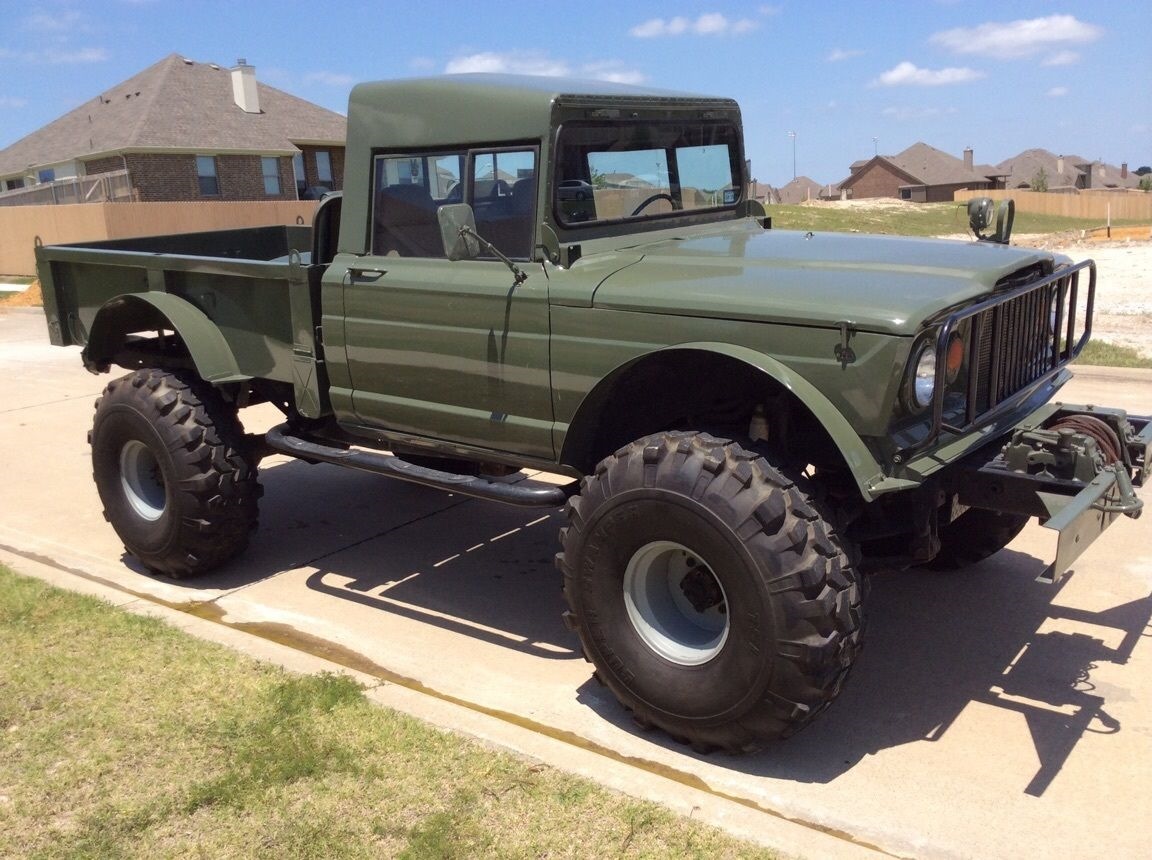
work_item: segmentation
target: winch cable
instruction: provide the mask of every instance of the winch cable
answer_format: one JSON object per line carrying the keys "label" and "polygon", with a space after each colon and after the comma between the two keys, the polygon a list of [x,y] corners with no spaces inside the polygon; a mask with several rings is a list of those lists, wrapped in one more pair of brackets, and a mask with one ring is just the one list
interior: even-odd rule
{"label": "winch cable", "polygon": [[1070,429],[1094,440],[1104,460],[1105,466],[1123,462],[1121,443],[1116,431],[1104,421],[1093,416],[1085,415],[1071,415],[1063,418],[1054,425],[1048,429],[1058,431],[1065,429]]}

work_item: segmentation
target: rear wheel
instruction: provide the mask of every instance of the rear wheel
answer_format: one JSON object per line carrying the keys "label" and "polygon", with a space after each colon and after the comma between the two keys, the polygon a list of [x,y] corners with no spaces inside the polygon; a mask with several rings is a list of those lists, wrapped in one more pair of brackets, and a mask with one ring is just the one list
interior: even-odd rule
{"label": "rear wheel", "polygon": [[254,461],[247,455],[243,434],[233,408],[229,407],[214,388],[191,374],[144,368],[110,383],[97,403],[93,428],[90,434],[95,482],[107,517],[128,551],[153,571],[176,577],[200,575],[242,552],[257,521],[257,500],[260,492]]}
{"label": "rear wheel", "polygon": [[769,740],[795,733],[836,697],[860,648],[861,594],[856,573],[838,537],[800,488],[757,455],[738,444],[699,433],[673,432],[643,438],[602,461],[567,507],[568,525],[562,532],[563,551],[558,557],[574,626],[598,676],[643,725],[654,725],[699,749],[754,750]]}

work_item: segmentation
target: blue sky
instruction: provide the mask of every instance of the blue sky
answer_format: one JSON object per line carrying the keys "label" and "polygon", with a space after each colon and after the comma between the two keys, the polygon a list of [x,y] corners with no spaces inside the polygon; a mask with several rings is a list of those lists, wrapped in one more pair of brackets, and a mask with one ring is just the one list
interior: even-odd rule
{"label": "blue sky", "polygon": [[334,110],[345,112],[348,89],[354,82],[466,71],[500,71],[593,77],[736,97],[744,110],[747,152],[758,180],[782,186],[797,173],[827,184],[846,178],[851,161],[925,142],[957,156],[970,145],[978,163],[994,164],[1033,146],[1134,168],[1152,163],[1152,14],[1145,0],[983,2],[979,0],[890,0],[886,2],[747,2],[676,0],[625,3],[594,0],[477,3],[214,0],[0,0],[0,149],[172,53],[229,67],[240,57],[255,66],[259,80]]}

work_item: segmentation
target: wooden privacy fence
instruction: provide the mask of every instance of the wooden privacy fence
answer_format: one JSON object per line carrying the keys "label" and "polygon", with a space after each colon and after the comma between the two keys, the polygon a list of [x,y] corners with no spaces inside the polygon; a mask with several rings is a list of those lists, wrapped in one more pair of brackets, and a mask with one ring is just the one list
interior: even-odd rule
{"label": "wooden privacy fence", "polygon": [[34,241],[38,235],[45,245],[194,232],[220,229],[302,223],[310,225],[318,203],[314,201],[255,201],[251,202],[197,202],[141,203],[130,202],[0,207],[0,275],[35,275]]}
{"label": "wooden privacy fence", "polygon": [[1014,199],[1017,211],[1098,221],[1100,225],[1105,225],[1109,217],[1113,220],[1137,220],[1152,223],[1152,192],[1084,191],[1076,193],[1040,192],[1020,190],[1001,190],[997,191],[958,191],[954,193],[954,201],[965,202],[976,197],[989,197],[995,200]]}

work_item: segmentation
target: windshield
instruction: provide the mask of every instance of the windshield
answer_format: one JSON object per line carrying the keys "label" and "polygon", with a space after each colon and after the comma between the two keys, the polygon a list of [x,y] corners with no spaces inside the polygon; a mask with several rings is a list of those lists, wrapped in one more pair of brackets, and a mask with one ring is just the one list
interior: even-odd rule
{"label": "windshield", "polygon": [[632,122],[570,122],[561,127],[557,148],[557,169],[553,189],[553,208],[561,224],[580,225],[609,221],[659,219],[683,212],[734,207],[741,198],[739,132],[733,124],[722,121],[696,120],[661,122],[648,120]]}

